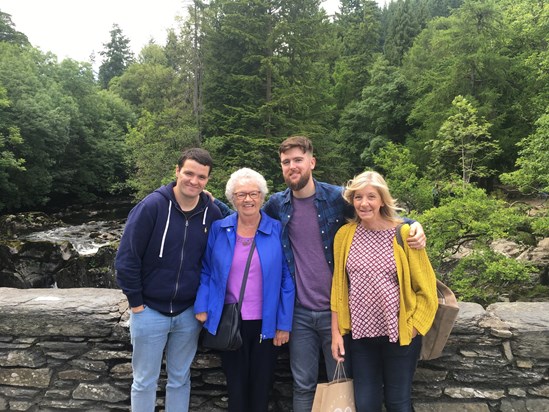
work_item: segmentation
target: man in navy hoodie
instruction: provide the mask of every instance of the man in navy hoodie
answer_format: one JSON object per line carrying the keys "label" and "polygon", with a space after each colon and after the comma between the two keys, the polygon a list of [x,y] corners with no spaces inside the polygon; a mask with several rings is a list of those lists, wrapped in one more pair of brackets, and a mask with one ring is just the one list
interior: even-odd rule
{"label": "man in navy hoodie", "polygon": [[193,308],[201,271],[201,260],[206,246],[210,224],[221,217],[219,209],[203,191],[211,173],[212,159],[208,152],[202,149],[195,148],[183,151],[176,168],[176,181],[159,188],[145,198],[130,211],[115,261],[117,283],[127,297],[131,309],[130,330],[133,353],[132,357],[133,379],[131,390],[132,412],[154,412],[156,402],[156,389],[165,350],[167,377],[165,407],[166,412],[188,411],[190,392],[190,366],[196,352],[201,325],[195,318]]}

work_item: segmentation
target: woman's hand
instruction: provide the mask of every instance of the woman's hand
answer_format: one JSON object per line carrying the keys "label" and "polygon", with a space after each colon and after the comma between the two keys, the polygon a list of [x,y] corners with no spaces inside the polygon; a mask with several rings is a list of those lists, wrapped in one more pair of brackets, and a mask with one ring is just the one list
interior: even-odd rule
{"label": "woman's hand", "polygon": [[332,340],[331,349],[333,358],[338,362],[342,362],[344,361],[345,351],[344,346],[343,339],[342,335],[338,332],[333,331],[332,334]]}
{"label": "woman's hand", "polygon": [[289,335],[290,335],[288,331],[277,330],[275,336],[273,340],[273,344],[276,346],[281,346],[284,344],[288,343],[289,339]]}
{"label": "woman's hand", "polygon": [[418,330],[414,327],[413,326],[412,335],[412,339],[416,337],[418,334]]}
{"label": "woman's hand", "polygon": [[410,227],[409,236],[406,240],[410,248],[415,249],[421,249],[425,248],[426,244],[426,237],[423,228],[419,222],[414,222]]}
{"label": "woman's hand", "polygon": [[203,312],[195,314],[195,317],[199,322],[203,323],[207,320],[208,314],[207,316],[207,312]]}

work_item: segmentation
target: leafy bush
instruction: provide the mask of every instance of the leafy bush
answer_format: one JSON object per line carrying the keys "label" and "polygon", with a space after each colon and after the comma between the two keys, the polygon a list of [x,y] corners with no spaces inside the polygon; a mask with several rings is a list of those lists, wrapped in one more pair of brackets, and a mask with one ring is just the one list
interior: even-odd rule
{"label": "leafy bush", "polygon": [[462,189],[461,183],[449,183],[441,189],[441,206],[426,211],[418,218],[422,223],[428,236],[428,249],[435,266],[440,264],[444,258],[459,252],[465,244],[470,248],[486,247],[493,240],[501,238],[513,238],[519,226],[523,226],[527,217],[508,207],[504,201],[491,197],[482,189],[469,185]]}
{"label": "leafy bush", "polygon": [[480,249],[461,259],[449,276],[453,291],[460,300],[474,302],[485,305],[495,302],[502,294],[515,295],[519,292],[524,295],[526,289],[531,289],[536,286],[531,280],[537,269],[531,265],[505,256],[487,249]]}

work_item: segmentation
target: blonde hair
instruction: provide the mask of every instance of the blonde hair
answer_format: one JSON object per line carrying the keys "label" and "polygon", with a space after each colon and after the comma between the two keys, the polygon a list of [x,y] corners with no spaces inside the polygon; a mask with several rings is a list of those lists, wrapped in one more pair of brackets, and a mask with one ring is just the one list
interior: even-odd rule
{"label": "blonde hair", "polygon": [[[380,215],[385,219],[394,222],[402,222],[402,221],[397,212],[404,209],[395,206],[395,200],[391,195],[387,184],[383,177],[378,173],[374,171],[365,171],[347,182],[343,192],[343,197],[348,203],[352,205],[355,192],[363,189],[367,186],[371,186],[377,189],[383,204],[380,209]],[[355,214],[353,221],[360,223],[360,218]]]}

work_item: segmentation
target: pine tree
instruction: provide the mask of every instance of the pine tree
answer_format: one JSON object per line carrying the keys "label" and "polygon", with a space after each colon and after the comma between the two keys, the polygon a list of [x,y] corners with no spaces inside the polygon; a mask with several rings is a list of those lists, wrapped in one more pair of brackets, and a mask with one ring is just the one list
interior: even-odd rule
{"label": "pine tree", "polygon": [[103,57],[103,61],[99,68],[99,81],[102,88],[107,89],[111,80],[115,77],[123,74],[124,72],[134,60],[134,55],[130,48],[130,41],[123,33],[120,27],[116,23],[110,32],[111,40],[103,45],[105,49],[99,53]]}

